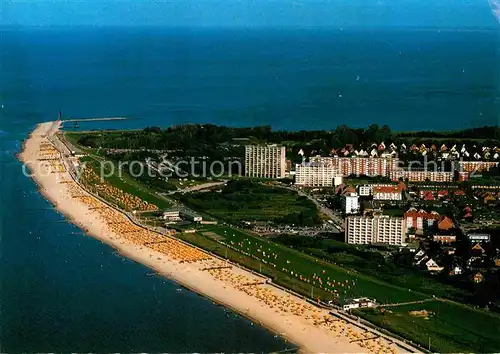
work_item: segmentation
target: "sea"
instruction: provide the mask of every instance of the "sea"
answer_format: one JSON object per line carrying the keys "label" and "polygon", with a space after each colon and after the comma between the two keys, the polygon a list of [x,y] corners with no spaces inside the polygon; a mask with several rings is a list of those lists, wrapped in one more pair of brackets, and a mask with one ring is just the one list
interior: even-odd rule
{"label": "sea", "polygon": [[166,127],[186,123],[207,123],[234,126],[271,125],[275,130],[332,129],[340,125],[363,127],[375,123],[400,131],[431,130],[451,130],[498,124],[500,116],[500,29],[400,28],[294,28],[285,29],[118,27],[72,27],[30,28],[6,27],[0,30],[0,352],[266,352],[293,349],[294,345],[254,323],[166,279],[146,276],[148,269],[116,254],[111,248],[88,236],[65,220],[38,192],[35,183],[25,176],[15,155],[20,151],[23,141],[38,122],[56,119],[60,111],[64,118],[127,117],[126,121],[83,123],[78,129],[138,129],[148,126]]}

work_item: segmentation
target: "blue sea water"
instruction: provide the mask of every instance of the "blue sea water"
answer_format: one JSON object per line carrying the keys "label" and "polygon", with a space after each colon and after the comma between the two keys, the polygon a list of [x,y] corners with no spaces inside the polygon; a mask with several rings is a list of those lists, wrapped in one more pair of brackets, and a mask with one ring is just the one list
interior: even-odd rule
{"label": "blue sea water", "polygon": [[263,351],[280,350],[291,346],[261,328],[186,290],[178,292],[176,284],[164,279],[145,277],[145,267],[116,256],[110,248],[87,236],[64,220],[39,194],[34,183],[23,175],[15,154],[20,150],[22,141],[38,122],[54,119],[61,110],[65,117],[127,116],[131,120],[82,124],[81,129],[120,128],[139,128],[150,125],[166,126],[183,123],[210,123],[237,126],[268,124],[277,129],[329,129],[341,124],[362,127],[372,123],[385,124],[396,130],[451,129],[498,124],[500,108],[500,72],[499,32],[489,30],[399,29],[260,30],[136,28],[3,28],[0,36],[0,352],[95,352]]}

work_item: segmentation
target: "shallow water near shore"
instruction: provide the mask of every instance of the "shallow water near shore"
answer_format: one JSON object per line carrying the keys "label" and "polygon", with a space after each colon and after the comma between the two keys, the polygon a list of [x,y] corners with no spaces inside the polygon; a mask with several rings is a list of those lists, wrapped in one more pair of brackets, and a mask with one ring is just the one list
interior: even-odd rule
{"label": "shallow water near shore", "polygon": [[1,141],[0,146],[5,153],[1,156],[1,247],[1,278],[0,297],[2,306],[0,348],[2,352],[174,352],[263,352],[283,350],[294,346],[248,320],[168,280],[155,276],[147,276],[148,268],[120,256],[112,248],[85,234],[61,215],[42,197],[33,181],[22,174],[21,165],[13,155],[20,146],[20,141],[33,126],[27,122],[7,132],[9,138]]}

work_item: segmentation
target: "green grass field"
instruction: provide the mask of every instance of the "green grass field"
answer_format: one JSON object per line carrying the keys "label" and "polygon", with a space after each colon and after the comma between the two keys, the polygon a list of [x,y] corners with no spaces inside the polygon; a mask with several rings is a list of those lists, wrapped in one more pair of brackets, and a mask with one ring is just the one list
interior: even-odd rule
{"label": "green grass field", "polygon": [[[221,236],[216,247],[225,251],[220,254],[225,255],[226,248],[244,255],[258,262],[260,267],[253,267],[258,270],[262,266],[264,270],[272,271],[272,275],[278,282],[282,276],[293,279],[295,285],[300,284],[300,288],[306,289],[305,294],[310,296],[312,287],[315,299],[319,296],[322,300],[338,299],[341,303],[347,298],[366,296],[375,298],[382,303],[387,303],[418,300],[426,298],[425,294],[421,294],[386,283],[351,270],[345,269],[338,265],[328,263],[303,253],[275,243],[266,239],[246,233],[228,226],[202,226],[198,233],[208,232]],[[195,236],[201,239],[206,237],[202,235]],[[300,293],[299,289],[294,289]]]}
{"label": "green grass field", "polygon": [[188,194],[181,197],[183,203],[196,210],[203,211],[217,218],[236,223],[244,221],[270,221],[300,224],[312,224],[320,222],[316,205],[305,197],[300,196],[295,192],[279,187],[248,180],[231,180],[220,192],[212,193],[201,192]]}
{"label": "green grass field", "polygon": [[[224,225],[200,226],[197,234],[179,234],[180,238],[264,274],[272,278],[274,282],[289,288],[305,296],[326,301],[336,300],[342,303],[347,298],[366,296],[374,298],[380,303],[408,302],[431,298],[431,295],[411,291],[345,268],[340,265],[324,262],[311,256],[273,242]],[[357,314],[373,323],[427,347],[431,336],[431,350],[443,352],[476,351],[497,351],[500,346],[500,338],[495,338],[500,331],[500,317],[490,313],[452,302],[434,300],[422,304],[408,305],[386,308],[391,311],[384,314],[374,311],[358,311]],[[409,315],[407,311],[424,309],[437,314],[427,320]],[[334,282],[336,286],[328,286],[327,282]]]}
{"label": "green grass field", "polygon": [[[496,315],[454,303],[438,300],[427,303],[386,308],[386,312],[382,313],[378,310],[370,310],[356,311],[355,313],[375,324],[379,325],[416,342],[427,348],[429,344],[429,337],[431,344],[431,351],[446,352],[497,352],[500,347],[500,318]],[[425,310],[432,313],[427,319],[410,315],[408,311],[420,311]]]}
{"label": "green grass field", "polygon": [[[117,188],[125,192],[136,196],[149,203],[156,205],[160,210],[169,208],[172,204],[166,199],[160,196],[156,195],[154,191],[137,181],[125,172],[119,174],[117,164],[114,162],[114,172],[112,175],[110,169],[104,168],[103,170],[105,174],[104,179]],[[100,175],[101,164],[99,159],[90,156],[81,159],[81,161],[91,166],[98,175]]]}

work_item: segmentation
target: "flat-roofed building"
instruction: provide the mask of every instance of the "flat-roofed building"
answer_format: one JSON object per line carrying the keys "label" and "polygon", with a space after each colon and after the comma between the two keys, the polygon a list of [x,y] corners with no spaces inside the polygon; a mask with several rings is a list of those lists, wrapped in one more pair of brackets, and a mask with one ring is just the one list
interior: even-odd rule
{"label": "flat-roofed building", "polygon": [[331,165],[344,177],[352,175],[361,176],[389,176],[389,173],[398,167],[398,159],[390,157],[325,157],[317,156],[310,159],[314,162],[323,162]]}
{"label": "flat-roofed building", "polygon": [[300,186],[311,187],[330,187],[334,186],[335,182],[335,178],[338,174],[334,167],[330,165],[317,162],[311,162],[307,163],[296,164],[295,171],[295,184]]}
{"label": "flat-roofed building", "polygon": [[[398,170],[394,170],[389,175],[392,181],[397,181],[400,179],[407,180],[411,182],[422,182],[426,181],[437,182],[454,182],[454,172],[426,171],[414,171]],[[468,180],[469,175],[468,172],[459,172],[458,177],[459,181],[463,181]]]}
{"label": "flat-roofed building", "polygon": [[373,218],[360,216],[351,216],[346,218],[345,241],[350,244],[369,244],[374,243],[374,227]]}
{"label": "flat-roofed building", "polygon": [[359,186],[358,187],[358,194],[361,196],[371,196],[373,191],[373,185],[361,185]]}
{"label": "flat-roofed building", "polygon": [[472,242],[478,243],[483,242],[490,242],[491,239],[491,235],[490,234],[482,233],[469,233],[468,235],[467,233],[467,238]]}
{"label": "flat-roofed building", "polygon": [[345,214],[355,214],[359,212],[359,197],[357,193],[349,193],[342,196],[342,209]]}
{"label": "flat-roofed building", "polygon": [[377,243],[393,245],[404,245],[406,236],[405,223],[403,218],[386,216],[384,215],[378,215],[373,217],[365,216],[351,216],[346,218],[346,224],[345,239],[347,243],[354,244],[368,244]]}
{"label": "flat-roofed building", "polygon": [[460,171],[471,172],[476,172],[489,171],[490,169],[495,167],[499,165],[499,163],[494,161],[460,161],[458,162]]}
{"label": "flat-roofed building", "polygon": [[272,145],[245,145],[245,177],[262,178],[268,178],[273,179],[280,178],[284,178],[286,174],[286,149],[284,146]]}

